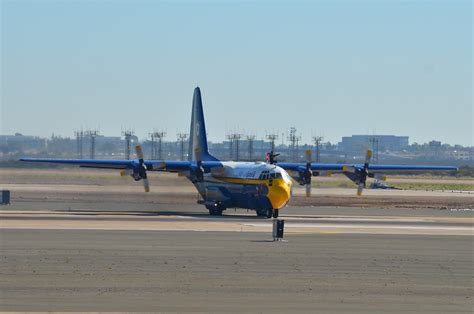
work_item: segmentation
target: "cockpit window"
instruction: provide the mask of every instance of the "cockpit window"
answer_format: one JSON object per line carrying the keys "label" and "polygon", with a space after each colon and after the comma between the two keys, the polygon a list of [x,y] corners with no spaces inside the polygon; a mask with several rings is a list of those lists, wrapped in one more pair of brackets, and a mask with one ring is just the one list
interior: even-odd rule
{"label": "cockpit window", "polygon": [[264,171],[260,174],[259,179],[262,180],[267,180],[269,177],[269,171]]}
{"label": "cockpit window", "polygon": [[275,179],[279,179],[283,178],[282,173],[274,170],[274,169],[272,170],[266,170],[261,172],[258,179],[261,180]]}

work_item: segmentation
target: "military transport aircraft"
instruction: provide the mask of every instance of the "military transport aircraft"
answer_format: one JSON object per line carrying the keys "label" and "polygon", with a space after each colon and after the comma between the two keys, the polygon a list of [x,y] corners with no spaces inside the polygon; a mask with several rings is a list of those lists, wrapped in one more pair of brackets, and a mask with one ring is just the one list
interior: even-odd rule
{"label": "military transport aircraft", "polygon": [[139,160],[104,160],[21,158],[20,161],[71,164],[75,164],[81,167],[92,168],[121,169],[121,175],[129,175],[137,181],[142,181],[146,192],[150,191],[147,171],[159,171],[174,172],[184,174],[194,185],[202,198],[199,202],[209,210],[210,215],[220,215],[228,208],[242,208],[255,210],[258,216],[278,218],[279,210],[286,206],[290,199],[293,180],[306,187],[307,195],[311,193],[311,177],[319,175],[319,171],[335,171],[342,172],[350,179],[357,184],[357,194],[361,195],[366,183],[367,177],[377,177],[381,172],[420,171],[434,170],[445,171],[456,171],[457,167],[445,166],[369,165],[372,153],[369,149],[364,164],[332,164],[312,163],[310,151],[306,151],[307,163],[296,163],[276,162],[275,157],[279,155],[272,152],[267,154],[267,162],[244,162],[220,161],[209,153],[208,148],[200,88],[196,86],[193,97],[189,147],[189,161],[155,160],[145,160],[140,145],[136,146],[136,153]]}

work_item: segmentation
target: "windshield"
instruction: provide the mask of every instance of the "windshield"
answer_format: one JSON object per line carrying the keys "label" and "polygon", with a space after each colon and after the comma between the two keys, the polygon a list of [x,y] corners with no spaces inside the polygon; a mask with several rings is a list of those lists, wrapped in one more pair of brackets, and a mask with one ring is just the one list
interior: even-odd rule
{"label": "windshield", "polygon": [[274,171],[276,170],[265,170],[260,174],[259,179],[260,180],[277,179],[282,178],[282,174],[279,172]]}

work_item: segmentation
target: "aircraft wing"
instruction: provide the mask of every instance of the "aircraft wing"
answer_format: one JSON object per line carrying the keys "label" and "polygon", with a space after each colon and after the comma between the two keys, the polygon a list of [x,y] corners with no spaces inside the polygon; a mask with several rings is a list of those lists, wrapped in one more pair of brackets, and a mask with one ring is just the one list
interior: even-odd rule
{"label": "aircraft wing", "polygon": [[[30,162],[49,163],[61,164],[78,165],[78,167],[108,169],[133,169],[138,167],[140,163],[138,160],[109,160],[87,159],[58,159],[36,158],[21,158],[20,161]],[[142,160],[148,171],[157,171],[176,172],[192,170],[195,166],[197,162],[185,161],[163,160]],[[218,167],[222,167],[222,163],[215,161],[203,161],[202,165],[204,169],[209,169]]]}
{"label": "aircraft wing", "polygon": [[[369,164],[367,169],[376,172],[381,172],[394,171],[398,172],[409,171],[457,171],[459,168],[452,166],[438,166],[416,165],[391,165],[373,164]],[[364,164],[333,164],[311,163],[311,171],[343,171],[347,168],[358,168],[360,169],[364,168]],[[303,171],[307,168],[305,163],[277,163],[277,167],[278,166],[286,170],[295,171]]]}

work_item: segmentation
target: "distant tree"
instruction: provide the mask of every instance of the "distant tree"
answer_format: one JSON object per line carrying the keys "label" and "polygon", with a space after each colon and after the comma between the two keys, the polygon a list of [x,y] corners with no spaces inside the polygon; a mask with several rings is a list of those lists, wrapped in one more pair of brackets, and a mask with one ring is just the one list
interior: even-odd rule
{"label": "distant tree", "polygon": [[460,166],[458,171],[452,174],[455,176],[460,177],[466,177],[464,176],[470,177],[474,177],[474,167],[472,167],[467,165],[464,165]]}

